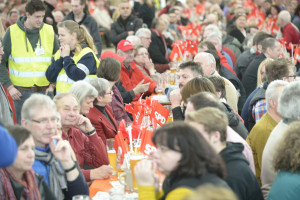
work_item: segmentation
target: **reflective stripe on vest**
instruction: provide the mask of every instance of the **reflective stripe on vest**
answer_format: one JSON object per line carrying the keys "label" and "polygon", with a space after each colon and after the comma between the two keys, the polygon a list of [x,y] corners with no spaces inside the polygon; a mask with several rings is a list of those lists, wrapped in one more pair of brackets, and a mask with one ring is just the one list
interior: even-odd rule
{"label": "reflective stripe on vest", "polygon": [[51,62],[51,58],[53,57],[25,57],[13,58],[10,54],[9,59],[11,59],[13,62],[18,63],[24,63],[39,62]]}
{"label": "reflective stripe on vest", "polygon": [[[69,92],[70,89],[72,85],[75,81],[68,77],[63,67],[57,78],[56,85],[56,92],[59,93],[64,93]],[[77,65],[78,61],[85,55],[89,53],[92,53],[96,62],[97,69],[99,66],[100,62],[93,51],[89,47],[85,47],[87,48],[82,49],[79,53],[73,56],[72,58],[75,64]],[[94,75],[88,75],[82,80],[87,81],[92,77],[96,77],[95,73]],[[60,53],[58,50],[54,56],[54,60],[56,60],[60,58]]]}
{"label": "reflective stripe on vest", "polygon": [[26,36],[24,31],[16,24],[9,27],[10,31],[11,43],[11,55],[9,56],[8,63],[10,75],[11,80],[14,85],[24,87],[31,87],[35,85],[40,86],[48,86],[49,82],[46,77],[45,73],[48,67],[51,63],[51,59],[53,54],[54,39],[55,35],[54,34],[53,27],[44,23],[39,31],[40,38],[38,44],[41,44],[44,51],[44,55],[36,55],[35,51],[30,42]]}

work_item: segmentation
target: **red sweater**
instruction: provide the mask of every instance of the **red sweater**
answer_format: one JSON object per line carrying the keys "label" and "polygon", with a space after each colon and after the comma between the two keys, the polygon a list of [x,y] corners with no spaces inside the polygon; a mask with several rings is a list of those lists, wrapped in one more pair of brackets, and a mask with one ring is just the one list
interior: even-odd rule
{"label": "red sweater", "polygon": [[227,62],[226,57],[223,55],[218,51],[217,52],[218,56],[219,54],[220,60],[220,64],[227,68],[228,69],[236,76],[236,73],[235,72]]}
{"label": "red sweater", "polygon": [[73,128],[69,129],[68,133],[62,133],[62,137],[64,140],[68,140],[74,152],[75,152],[76,158],[86,180],[87,181],[91,181],[90,176],[90,171],[92,170],[87,170],[83,169],[83,166],[86,165],[93,168],[97,168],[103,165],[108,165],[109,161],[107,152],[106,147],[99,136],[96,134],[91,135],[93,136],[87,136],[80,131],[80,130],[75,127],[71,127]]}
{"label": "red sweater", "polygon": [[[144,84],[150,82],[149,88],[147,92],[145,92],[146,96],[148,93],[148,95],[153,94],[156,86],[156,82],[149,78],[148,76],[144,75],[142,71],[136,66],[134,62],[133,61],[130,65],[130,73],[122,63],[121,71],[121,75],[120,79],[123,85],[126,89],[128,91],[129,91],[135,88],[137,84],[144,80]],[[141,93],[137,94],[133,101],[137,101],[141,94],[139,94]]]}
{"label": "red sweater", "polygon": [[284,38],[288,47],[289,43],[295,44],[299,44],[299,33],[296,29],[292,24],[293,23],[289,23],[281,29],[283,38]]}

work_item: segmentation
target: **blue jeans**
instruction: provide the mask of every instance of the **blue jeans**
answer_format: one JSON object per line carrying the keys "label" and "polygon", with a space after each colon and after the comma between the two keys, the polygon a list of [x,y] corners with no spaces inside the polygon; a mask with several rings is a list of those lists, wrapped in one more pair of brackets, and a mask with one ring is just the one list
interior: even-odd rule
{"label": "blue jeans", "polygon": [[[14,104],[14,105],[17,121],[18,124],[21,124],[21,111],[23,104],[27,98],[28,99],[31,95],[32,94],[37,93],[41,94],[45,94],[45,90],[37,91],[39,92],[34,92],[26,90],[18,89],[22,95],[20,100],[13,100]],[[54,96],[53,92],[48,92],[48,95],[52,100]]]}

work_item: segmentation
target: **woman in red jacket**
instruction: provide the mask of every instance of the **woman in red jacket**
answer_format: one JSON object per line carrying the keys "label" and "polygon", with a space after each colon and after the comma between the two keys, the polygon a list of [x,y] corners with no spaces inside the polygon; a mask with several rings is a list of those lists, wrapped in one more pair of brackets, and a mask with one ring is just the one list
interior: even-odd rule
{"label": "woman in red jacket", "polygon": [[88,117],[95,128],[97,133],[99,137],[101,137],[104,143],[105,145],[106,143],[106,139],[110,138],[114,138],[117,133],[118,127],[117,122],[115,119],[112,109],[108,104],[111,103],[113,93],[111,84],[106,79],[100,78],[90,78],[89,83],[98,91],[98,95],[96,98],[94,102],[94,107],[90,109],[90,111],[86,116]]}

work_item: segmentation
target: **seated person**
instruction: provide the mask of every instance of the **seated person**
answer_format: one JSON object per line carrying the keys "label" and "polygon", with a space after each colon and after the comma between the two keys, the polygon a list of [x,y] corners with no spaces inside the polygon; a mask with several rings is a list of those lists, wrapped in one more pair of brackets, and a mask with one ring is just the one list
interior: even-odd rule
{"label": "seated person", "polygon": [[35,158],[34,149],[35,146],[33,138],[30,132],[26,129],[20,126],[12,126],[8,127],[8,131],[13,137],[16,141],[18,146],[18,150],[17,157],[12,166],[5,168],[0,168],[0,189],[1,199],[26,199],[37,200],[41,199],[50,200],[56,199],[54,195],[41,175],[39,175],[32,170],[32,166],[34,162]]}
{"label": "seated person", "polygon": [[[225,167],[221,159],[200,133],[195,129],[189,125],[183,122],[175,122],[173,123],[167,124],[156,130],[152,140],[157,147],[157,150],[152,153],[153,161],[145,160],[138,162],[134,170],[136,180],[139,186],[138,191],[140,199],[164,199],[168,200],[183,199],[189,194],[191,194],[196,187],[206,184],[210,184],[218,186],[228,186],[223,179],[224,175]],[[156,169],[166,176],[162,188],[164,189],[157,194],[155,193],[160,189],[159,178],[156,174]]]}
{"label": "seated person", "polygon": [[58,141],[55,148],[53,138],[56,134],[57,130],[57,122],[58,122],[56,106],[49,96],[41,94],[33,94],[24,102],[21,113],[22,119],[22,126],[31,132],[35,143],[35,160],[32,167],[35,172],[43,176],[46,182],[57,199],[72,199],[73,196],[78,195],[89,195],[89,189],[87,184],[77,162],[72,159],[72,150],[70,145],[68,142],[56,137]]}
{"label": "seated person", "polygon": [[96,89],[86,81],[76,81],[72,86],[69,92],[70,93],[77,97],[78,100],[80,105],[80,114],[84,115],[85,117],[89,112],[91,107],[92,109],[93,105],[93,102],[98,95],[98,93]]}
{"label": "seated person", "polygon": [[88,77],[90,77],[96,74],[97,68],[99,65],[99,61],[96,55],[97,51],[95,46],[93,42],[93,39],[87,30],[83,25],[79,25],[74,21],[70,20],[66,20],[66,21],[58,23],[58,29],[60,45],[61,45],[60,50],[56,52],[53,59],[51,64],[46,71],[46,75],[47,79],[51,82],[56,82],[56,89],[57,93],[68,92],[71,86],[75,81],[82,80]]}
{"label": "seated person", "polygon": [[154,64],[153,64],[151,59],[150,59],[148,51],[146,47],[142,45],[139,45],[135,47],[134,54],[134,62],[139,68],[143,73],[145,75],[149,77],[153,80],[157,82],[159,81],[159,75],[155,69]]}
{"label": "seated person", "polygon": [[10,166],[14,161],[17,155],[17,145],[14,139],[7,131],[2,125],[0,120],[0,139],[1,137],[0,144],[0,158],[1,156],[0,164],[0,168]]}
{"label": "seated person", "polygon": [[[124,119],[127,125],[128,124],[132,124],[132,119],[130,118],[130,114],[127,113],[124,108],[124,103],[130,103],[135,96],[135,93],[139,93],[135,89],[141,86],[137,85],[133,90],[129,91],[128,91],[123,87],[121,87],[122,83],[120,82],[121,60],[120,61],[113,57],[114,56],[118,56],[112,52],[105,51],[101,56],[101,61],[98,71],[97,69],[97,77],[102,78],[103,78],[109,81],[112,86],[112,92],[113,90],[112,98],[112,102],[109,104],[113,111],[113,113],[118,124]],[[109,57],[102,57],[105,54],[110,54],[113,56]],[[123,100],[122,94],[121,96],[122,92],[123,93],[125,97]],[[119,83],[119,87],[115,86]]]}
{"label": "seated person", "polygon": [[195,112],[192,112],[186,115],[186,119],[190,119],[195,123],[192,123],[194,127],[198,130],[215,151],[222,157],[226,165],[227,176],[226,176],[225,180],[234,192],[236,193],[240,200],[264,200],[260,186],[255,176],[249,167],[249,163],[243,155],[242,152],[244,148],[241,143],[236,143],[226,142],[227,137],[227,133],[228,119],[225,113],[216,108],[206,107],[208,108],[203,108]]}
{"label": "seated person", "polygon": [[89,83],[97,90],[98,94],[98,95],[94,101],[94,105],[90,110],[90,111],[87,115],[91,122],[95,128],[98,136],[102,139],[103,143],[106,144],[106,139],[113,138],[114,138],[117,133],[118,129],[118,125],[116,120],[115,119],[112,109],[109,105],[110,102],[111,104],[113,92],[110,83],[106,79],[100,78],[90,78]]}
{"label": "seated person", "polygon": [[62,133],[62,137],[64,140],[68,140],[71,146],[74,151],[80,167],[82,169],[84,176],[87,181],[98,179],[102,179],[109,178],[112,173],[112,168],[108,166],[109,162],[107,152],[104,144],[101,145],[103,142],[100,137],[96,134],[96,130],[92,125],[89,119],[79,114],[79,104],[77,98],[73,94],[69,93],[62,93],[54,96],[54,102],[56,103],[57,109],[61,117]]}
{"label": "seated person", "polygon": [[[118,44],[117,48],[117,52],[118,56],[125,57],[123,61],[121,71],[121,75],[120,79],[123,85],[126,89],[128,91],[132,90],[133,89],[139,84],[143,84],[144,87],[142,92],[144,92],[146,96],[147,95],[151,95],[153,93],[157,93],[156,90],[156,83],[148,77],[144,75],[142,71],[136,66],[134,62],[133,63],[134,57],[133,50],[134,48],[130,42],[126,40],[121,40]],[[135,101],[139,99],[142,94],[138,93],[133,100]]]}

